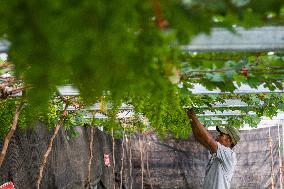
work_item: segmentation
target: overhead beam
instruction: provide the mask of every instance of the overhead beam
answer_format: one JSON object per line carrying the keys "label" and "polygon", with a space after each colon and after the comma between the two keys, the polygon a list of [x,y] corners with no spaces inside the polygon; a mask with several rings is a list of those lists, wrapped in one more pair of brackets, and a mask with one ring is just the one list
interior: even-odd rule
{"label": "overhead beam", "polygon": [[[210,34],[206,34],[202,33],[193,38],[189,44],[182,47],[183,50],[188,51],[204,52],[233,51],[257,52],[264,51],[284,51],[284,26],[265,26],[267,27],[262,27],[246,29],[239,27],[235,27],[235,32],[232,32],[226,29],[222,28],[213,28]],[[7,52],[10,45],[10,42],[6,40],[0,40],[0,53]]]}
{"label": "overhead beam", "polygon": [[[246,84],[242,84],[239,86],[235,84],[236,88],[236,90],[232,93],[237,94],[249,94],[268,93],[284,93],[284,90],[282,90],[276,89],[272,91],[264,86],[265,85],[261,85],[256,88],[252,88],[248,85]],[[189,89],[189,93],[190,92],[197,95],[200,94],[222,94],[226,93],[230,94],[230,92],[223,92],[220,90],[219,89],[211,90],[206,89],[205,87],[200,84],[195,84],[194,83],[193,88]],[[80,95],[79,90],[77,89],[72,85],[64,85],[66,86],[62,86],[58,87],[59,93],[63,96],[76,96]]]}
{"label": "overhead beam", "polygon": [[232,32],[223,28],[213,28],[210,34],[202,34],[198,35],[192,39],[190,44],[182,47],[183,50],[188,51],[202,52],[235,51],[255,52],[266,51],[284,51],[284,27],[282,26],[274,27],[269,26],[265,27],[261,27],[257,28],[246,29],[239,27],[235,27],[235,33]]}
{"label": "overhead beam", "polygon": [[[250,94],[267,93],[284,93],[284,90],[276,89],[272,91],[266,87],[264,87],[264,84],[260,85],[256,88],[253,88],[246,84],[241,84],[239,87],[236,83],[235,85],[236,89],[233,92],[233,94]],[[194,84],[193,88],[188,90],[190,91],[194,94],[230,94],[230,92],[223,92],[220,90],[219,89],[211,90],[206,89],[205,87],[200,84]]]}
{"label": "overhead beam", "polygon": [[249,112],[246,114],[242,113],[239,111],[222,111],[224,112],[219,111],[215,112],[207,111],[203,114],[198,114],[199,117],[211,117],[226,116],[226,117],[229,116],[247,116],[247,115],[251,116],[255,116],[257,114],[254,112]]}

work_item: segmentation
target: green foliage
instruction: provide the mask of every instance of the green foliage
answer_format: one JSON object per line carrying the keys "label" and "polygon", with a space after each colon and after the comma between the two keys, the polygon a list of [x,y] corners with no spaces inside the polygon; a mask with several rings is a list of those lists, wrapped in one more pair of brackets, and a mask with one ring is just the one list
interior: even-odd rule
{"label": "green foliage", "polygon": [[[13,98],[12,99],[8,99],[2,100],[0,102],[0,138],[4,138],[10,129],[12,125],[16,109],[16,106],[20,103],[19,100],[20,99]],[[20,114],[18,122],[18,128],[23,129],[30,127],[30,126],[32,119],[29,118],[33,117],[30,115],[30,111],[28,111],[29,107],[26,105],[24,105]]]}
{"label": "green foliage", "polygon": [[[247,124],[251,127],[256,127],[260,120],[264,116],[270,118],[277,115],[278,111],[284,111],[284,94],[274,93],[270,94],[262,93],[257,94],[228,94],[200,95],[194,96],[192,99],[193,103],[196,107],[200,107],[195,111],[198,113],[204,113],[204,110],[222,114],[218,116],[214,116],[202,117],[201,120],[205,126],[219,125],[223,124],[230,125],[236,127],[241,127],[245,124]],[[215,106],[213,104],[224,103],[226,99],[238,99],[246,103],[247,106],[238,107],[234,106]],[[222,115],[223,112],[227,112],[232,110],[232,113],[238,113],[238,116],[228,116]],[[222,124],[222,120],[226,122]]]}
{"label": "green foliage", "polygon": [[[61,117],[65,106],[65,103],[58,97],[56,97],[49,101],[48,111],[46,114],[42,114],[43,122],[45,123],[49,130],[52,130],[56,124],[57,124]],[[86,124],[87,124],[87,122],[84,117],[84,116],[86,112],[78,110],[79,111],[68,111],[68,113],[63,123],[64,129],[67,133],[67,140],[79,136],[79,134],[74,127],[78,126],[82,126]]]}
{"label": "green foliage", "polygon": [[[174,59],[172,46],[187,42],[193,36],[201,32],[209,32],[213,26],[221,26],[231,28],[233,24],[246,26],[250,27],[278,22],[278,24],[283,22],[283,16],[280,11],[284,4],[281,0],[265,1],[199,1],[174,1],[170,0],[162,1],[141,1],[137,0],[123,1],[114,0],[110,1],[98,0],[93,2],[88,0],[69,2],[61,0],[46,3],[38,1],[2,0],[0,11],[0,36],[5,36],[12,44],[9,51],[9,58],[15,65],[17,76],[27,84],[33,86],[28,92],[28,97],[32,105],[36,107],[47,107],[47,103],[54,91],[56,86],[67,83],[71,83],[78,87],[82,96],[87,101],[92,102],[109,90],[118,100],[125,91],[131,91],[137,96],[152,95],[158,98],[164,98],[163,92],[168,90],[157,91],[156,88],[165,88],[167,81],[167,68],[178,62]],[[163,30],[159,24],[163,20],[169,23],[168,30]],[[219,18],[217,23],[213,18]],[[268,12],[273,18],[267,16]],[[222,76],[215,79],[219,81]]]}
{"label": "green foliage", "polygon": [[[63,109],[63,103],[56,98],[50,103],[57,86],[65,84],[74,84],[79,90],[85,102],[89,104],[96,102],[102,95],[107,96],[105,100],[112,105],[111,110],[106,113],[109,119],[101,121],[106,130],[117,130],[118,136],[125,129],[115,116],[122,102],[133,105],[138,117],[142,115],[148,119],[151,129],[163,136],[171,134],[176,137],[186,137],[190,131],[189,123],[185,114],[184,108],[193,104],[200,107],[207,104],[209,110],[216,110],[211,106],[217,102],[222,102],[227,96],[194,96],[186,89],[197,83],[201,84],[210,90],[218,88],[225,92],[233,92],[236,84],[244,83],[254,87],[263,84],[272,90],[277,88],[282,89],[283,71],[283,55],[269,56],[262,54],[238,53],[217,53],[179,54],[179,46],[186,43],[194,36],[202,32],[209,33],[212,27],[225,27],[234,32],[233,25],[248,27],[267,25],[280,25],[284,23],[284,2],[280,0],[231,0],[185,0],[181,1],[167,0],[141,1],[137,0],[125,1],[112,0],[108,1],[100,0],[65,1],[61,0],[47,2],[39,1],[2,0],[0,8],[0,35],[9,40],[11,44],[9,51],[9,59],[15,66],[15,73],[18,79],[22,80],[26,86],[33,86],[26,89],[28,99],[26,116],[20,122],[24,125],[27,121],[26,117],[41,116],[51,129],[57,121]],[[248,96],[234,96],[243,99],[250,107],[241,109],[241,113],[247,113],[250,108],[259,116],[264,115],[271,117],[279,109],[283,109],[281,95],[265,98],[265,106],[256,106],[259,102],[264,101],[259,97],[254,95]],[[7,128],[15,106],[14,102],[1,101],[3,107],[0,111],[3,112],[3,123]],[[86,121],[81,117],[85,112],[69,113],[64,125],[68,129],[72,129],[71,125],[79,125]],[[168,80],[173,74],[173,70],[180,67],[183,75],[182,79],[183,87],[179,88]],[[229,119],[230,125],[239,126],[245,122],[255,124],[248,115],[241,118]],[[149,128],[136,119],[134,128],[142,131]],[[47,115],[41,115],[43,109]],[[3,133],[8,131],[3,126]],[[243,68],[248,70],[246,74]]]}
{"label": "green foliage", "polygon": [[261,84],[263,84],[271,90],[277,89],[283,89],[282,83],[284,70],[283,64],[284,60],[284,56],[282,54],[276,55],[268,55],[265,53],[257,53],[253,54],[243,53],[200,53],[196,54],[188,53],[184,53],[180,55],[181,62],[183,60],[182,70],[183,74],[183,82],[197,83],[201,84],[210,90],[218,88],[223,91],[232,92],[237,88],[233,85],[234,81],[237,85],[246,84],[253,88],[257,88]]}
{"label": "green foliage", "polygon": [[[25,103],[20,113],[17,127],[20,129],[34,128],[33,127],[38,121],[42,121],[46,125],[49,130],[53,129],[56,123],[58,122],[63,111],[63,103],[58,99],[60,98],[55,98],[52,102],[51,100],[48,107],[48,111],[45,115],[43,112],[38,112],[35,116],[31,104]],[[0,101],[0,121],[1,125],[0,130],[0,138],[4,138],[10,129],[11,128],[15,113],[17,104],[19,103],[19,100],[14,98],[8,98]],[[70,137],[74,137],[78,136],[74,126],[80,126],[84,125],[86,121],[82,111],[69,111],[68,115],[64,121],[64,128],[69,134]]]}
{"label": "green foliage", "polygon": [[179,94],[178,88],[171,88],[173,89],[167,92],[164,98],[158,100],[150,96],[147,96],[140,98],[135,97],[131,98],[131,104],[133,104],[136,112],[142,113],[149,121],[149,123],[155,132],[162,136],[166,136],[171,134],[175,137],[181,138],[180,137],[184,138],[188,137],[189,132],[191,131],[188,119],[184,110],[182,102],[184,102],[182,94]]}
{"label": "green foliage", "polygon": [[[242,127],[245,123],[252,127],[256,127],[262,116],[265,116],[271,118],[276,115],[279,110],[283,111],[283,93],[257,94],[234,94],[237,85],[246,84],[253,88],[257,88],[261,85],[268,88],[272,91],[277,90],[283,90],[283,75],[284,69],[283,65],[284,61],[283,54],[268,55],[267,53],[246,53],[234,52],[230,53],[226,53],[183,53],[179,56],[182,62],[181,70],[183,74],[182,80],[183,84],[183,90],[187,91],[193,84],[201,84],[207,88],[208,90],[219,89],[225,93],[220,94],[210,95],[191,95],[191,100],[196,107],[204,107],[197,110],[198,113],[203,113],[205,109],[206,111],[216,112],[233,111],[239,113],[239,116],[225,116],[203,117],[201,118],[204,124],[208,126],[213,125],[227,124],[237,127]],[[247,104],[247,107],[217,107],[213,105],[216,104],[225,103],[225,99],[238,99]]]}
{"label": "green foliage", "polygon": [[12,125],[14,114],[14,112],[16,108],[16,104],[14,100],[6,99],[8,100],[0,101],[0,121],[1,125],[0,129],[1,138],[5,137]]}

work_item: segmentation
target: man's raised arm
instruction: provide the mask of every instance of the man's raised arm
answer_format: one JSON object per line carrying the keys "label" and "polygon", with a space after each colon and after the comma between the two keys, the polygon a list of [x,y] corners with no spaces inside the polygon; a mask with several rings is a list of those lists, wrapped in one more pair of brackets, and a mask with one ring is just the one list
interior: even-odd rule
{"label": "man's raised arm", "polygon": [[189,109],[187,112],[188,117],[191,119],[191,125],[193,134],[196,140],[205,147],[211,151],[211,153],[215,153],[217,150],[217,143],[212,136],[207,130],[200,122],[197,117],[193,109]]}

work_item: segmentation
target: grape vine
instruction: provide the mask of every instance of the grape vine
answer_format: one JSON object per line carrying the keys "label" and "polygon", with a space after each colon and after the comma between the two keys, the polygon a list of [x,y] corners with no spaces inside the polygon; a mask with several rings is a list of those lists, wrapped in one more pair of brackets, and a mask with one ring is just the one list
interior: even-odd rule
{"label": "grape vine", "polygon": [[[246,52],[207,53],[185,52],[180,50],[180,46],[188,43],[191,38],[202,32],[209,33],[213,27],[225,27],[233,32],[234,26],[251,27],[270,25],[281,26],[284,22],[284,4],[281,0],[263,1],[204,1],[174,1],[170,0],[160,1],[114,1],[108,2],[101,0],[95,2],[85,1],[67,3],[61,0],[44,5],[40,2],[24,2],[19,0],[3,1],[0,8],[0,37],[8,40],[11,44],[8,51],[8,61],[0,61],[1,74],[8,70],[13,76],[9,79],[1,79],[0,88],[0,98],[4,99],[20,91],[26,90],[27,101],[20,116],[20,125],[26,125],[31,120],[39,119],[45,122],[50,129],[58,120],[58,113],[63,109],[62,102],[54,97],[58,85],[72,84],[79,89],[83,105],[87,107],[105,98],[104,103],[110,105],[106,110],[101,111],[109,118],[105,120],[95,120],[107,131],[114,131],[115,136],[122,136],[123,124],[115,118],[122,103],[132,105],[135,112],[133,123],[129,130],[148,131],[155,132],[164,137],[171,135],[175,137],[187,137],[190,132],[189,122],[185,113],[185,107],[196,106],[201,115],[206,110],[211,112],[222,111],[239,111],[239,116],[225,118],[227,123],[240,128],[245,123],[255,126],[262,115],[270,117],[276,114],[278,110],[283,110],[282,94],[233,94],[238,85],[247,84],[253,88],[263,85],[271,90],[283,90],[283,53],[276,52],[269,55],[265,52],[252,53]],[[65,128],[76,137],[75,132],[70,125],[81,125],[88,121],[83,116],[89,113],[85,108],[71,111],[65,119]],[[8,100],[1,100],[3,117],[3,133],[7,132],[9,126],[14,105]],[[227,93],[212,95],[194,95],[189,90],[195,84],[201,84],[209,90],[218,89]],[[248,106],[239,108],[233,107],[221,108],[214,105],[233,98],[242,100]],[[218,119],[207,117],[202,118],[205,125],[222,124],[219,118],[225,117],[220,115]],[[178,79],[177,75],[182,75],[178,84]],[[141,116],[146,119],[141,121]]]}

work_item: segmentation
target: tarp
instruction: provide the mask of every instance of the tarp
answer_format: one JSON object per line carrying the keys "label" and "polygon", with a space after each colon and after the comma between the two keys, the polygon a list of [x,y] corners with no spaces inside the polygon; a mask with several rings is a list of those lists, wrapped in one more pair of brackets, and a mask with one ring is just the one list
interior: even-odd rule
{"label": "tarp", "polygon": [[[153,188],[169,189],[178,188],[197,189],[202,188],[205,170],[205,168],[210,156],[208,151],[194,140],[193,136],[190,136],[188,140],[168,140],[160,141],[153,135],[145,136],[144,138],[146,149],[144,153],[148,155],[148,171],[145,167],[144,180],[145,184],[150,186],[151,183],[156,186]],[[272,155],[270,155],[269,134],[269,128],[265,128],[241,131],[241,140],[235,148],[238,161],[234,176],[233,176],[231,188],[234,189],[266,189],[271,188],[272,181],[271,176],[272,174],[273,182],[275,183],[274,188],[280,188],[280,184],[279,179],[280,175],[278,137],[278,127],[271,127]],[[141,162],[140,158],[141,154],[139,150],[139,145],[137,137],[135,138],[136,143],[132,146],[133,156],[133,162],[136,166],[134,171],[136,176],[134,179],[136,184],[134,188],[138,188],[141,184],[141,170],[140,166]],[[280,138],[282,144],[282,129],[280,126]],[[217,131],[212,131],[213,136],[217,135]],[[281,155],[283,158],[283,151],[281,145]],[[147,172],[150,172],[150,177],[147,176]],[[144,164],[146,164],[146,159],[144,159]]]}
{"label": "tarp", "polygon": [[[154,134],[142,135],[135,135],[124,140],[122,149],[122,139],[115,141],[115,167],[113,166],[112,157],[112,140],[110,136],[98,130],[94,133],[93,154],[93,159],[91,171],[91,184],[87,185],[89,155],[89,150],[90,128],[82,126],[75,128],[80,135],[74,138],[68,139],[68,133],[61,129],[55,139],[54,144],[43,173],[43,178],[40,189],[63,189],[100,188],[113,189],[115,184],[117,188],[130,189],[138,189],[142,187],[141,154],[143,161],[143,189],[198,189],[202,188],[205,170],[209,157],[209,153],[206,149],[196,142],[192,136],[185,140],[177,140],[173,139],[161,140],[157,138]],[[234,149],[237,155],[238,163],[232,181],[232,189],[266,189],[271,188],[272,181],[271,174],[276,188],[280,188],[279,150],[283,156],[282,146],[278,147],[278,127],[271,127],[272,152],[273,162],[270,154],[269,137],[269,129],[265,128],[241,131],[241,140],[238,145]],[[17,189],[33,189],[38,175],[38,168],[43,155],[47,149],[47,146],[52,133],[47,131],[40,123],[34,130],[21,131],[17,130],[11,141],[8,151],[0,171],[0,181],[12,181]],[[104,166],[104,154],[110,154],[111,167]],[[280,127],[281,139],[282,143],[283,136]],[[212,131],[213,136],[218,133]],[[124,182],[120,182],[122,176]]]}

